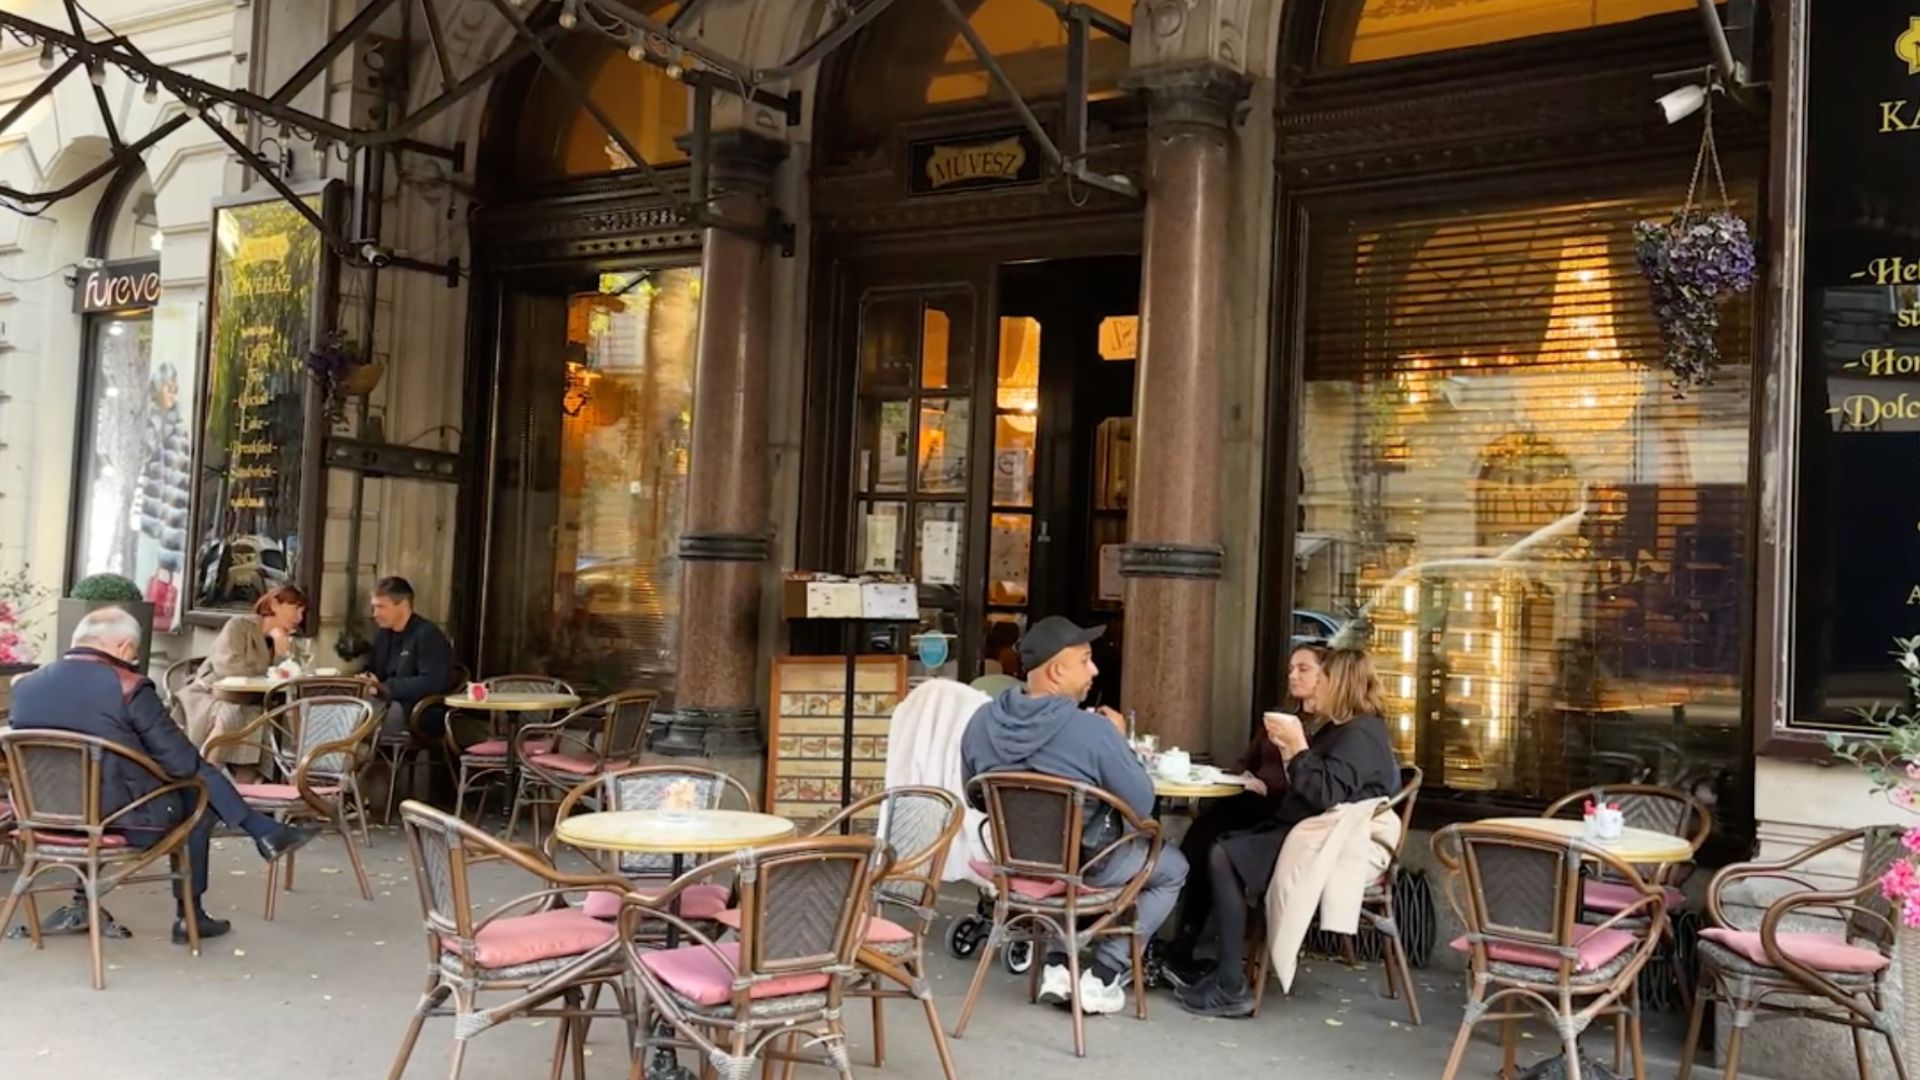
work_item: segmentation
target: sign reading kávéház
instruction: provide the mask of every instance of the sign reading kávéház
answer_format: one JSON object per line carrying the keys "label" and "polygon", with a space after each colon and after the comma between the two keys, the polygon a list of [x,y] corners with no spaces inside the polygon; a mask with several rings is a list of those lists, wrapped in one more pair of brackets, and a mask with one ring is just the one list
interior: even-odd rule
{"label": "sign reading k\u00e1v\u00e9h\u00e1z", "polygon": [[1038,182],[1041,177],[1040,158],[1025,132],[1013,131],[961,142],[927,140],[910,145],[910,192],[917,195]]}
{"label": "sign reading k\u00e1v\u00e9h\u00e1z", "polygon": [[157,305],[161,292],[159,259],[114,263],[86,270],[74,284],[74,312],[83,314],[149,308]]}

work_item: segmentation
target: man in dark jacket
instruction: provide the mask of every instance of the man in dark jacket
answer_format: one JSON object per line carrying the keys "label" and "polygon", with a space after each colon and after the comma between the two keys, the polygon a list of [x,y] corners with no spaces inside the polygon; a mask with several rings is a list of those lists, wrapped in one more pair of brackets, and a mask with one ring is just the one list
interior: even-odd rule
{"label": "man in dark jacket", "polygon": [[[968,780],[987,771],[1031,771],[1095,785],[1111,793],[1142,817],[1152,814],[1154,782],[1127,743],[1124,718],[1108,707],[1094,712],[1080,708],[1098,674],[1089,645],[1103,634],[1104,628],[1084,629],[1057,615],[1035,623],[1019,641],[1020,660],[1028,676],[1026,687],[1009,688],[973,716],[962,738],[963,769]],[[1082,1010],[1098,1015],[1123,1010],[1132,955],[1126,938],[1104,937],[1094,946],[1095,962],[1082,973],[1079,989]],[[1141,931],[1150,937],[1171,913],[1188,872],[1187,861],[1176,848],[1163,848],[1136,903]],[[1121,885],[1138,873],[1147,855],[1144,845],[1124,847],[1085,872],[1089,885]],[[1072,990],[1063,948],[1051,942],[1042,973],[1041,1000],[1065,1005]],[[1119,830],[1104,824],[1105,813],[1097,810],[1085,836],[1090,855],[1119,837]]]}
{"label": "man in dark jacket", "polygon": [[[390,702],[384,728],[387,734],[405,734],[412,709],[423,698],[452,691],[454,660],[451,644],[443,630],[413,611],[414,592],[409,582],[396,576],[379,580],[372,593],[371,615],[378,628],[366,672],[377,680]],[[427,735],[439,736],[444,729],[444,709],[435,708],[423,717],[423,729]]]}
{"label": "man in dark jacket", "polygon": [[[166,781],[115,755],[107,758],[101,771],[102,814],[111,814],[172,781],[197,777],[207,787],[212,817],[203,817],[190,835],[191,903],[177,892],[177,918],[171,937],[177,945],[188,942],[186,919],[191,909],[203,939],[226,934],[231,924],[206,915],[201,901],[208,884],[209,842],[215,818],[252,836],[261,855],[270,861],[300,848],[316,834],[315,830],[285,825],[252,810],[227,778],[205,761],[169,715],[152,681],[134,667],[142,635],[139,623],[121,608],[103,608],[84,617],[74,632],[71,649],[62,659],[21,679],[12,689],[11,724],[15,730],[58,730],[103,738],[153,759],[166,774]],[[132,844],[149,848],[188,815],[194,799],[184,792],[138,805],[117,823]]]}

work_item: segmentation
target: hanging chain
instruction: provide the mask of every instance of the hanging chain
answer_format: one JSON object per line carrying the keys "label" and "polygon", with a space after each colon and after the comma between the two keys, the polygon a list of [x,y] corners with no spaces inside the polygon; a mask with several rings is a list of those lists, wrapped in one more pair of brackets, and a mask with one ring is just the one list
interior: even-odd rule
{"label": "hanging chain", "polygon": [[1710,163],[1713,179],[1719,192],[1722,208],[1730,210],[1732,205],[1726,188],[1713,127],[1713,91],[1709,89],[1704,108],[1703,133],[1682,216],[1690,216],[1694,208],[1701,179]]}

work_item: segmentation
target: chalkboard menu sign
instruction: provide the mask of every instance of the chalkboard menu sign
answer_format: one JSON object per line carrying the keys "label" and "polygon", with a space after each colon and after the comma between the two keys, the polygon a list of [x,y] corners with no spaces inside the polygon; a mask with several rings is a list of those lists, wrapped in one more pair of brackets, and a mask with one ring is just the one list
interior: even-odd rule
{"label": "chalkboard menu sign", "polygon": [[[224,612],[249,609],[258,597],[283,584],[311,585],[311,568],[303,564],[314,514],[306,512],[316,496],[302,466],[312,461],[304,456],[319,403],[305,362],[329,290],[323,284],[330,267],[320,233],[294,205],[277,200],[215,207],[209,310],[208,357],[194,496],[195,550],[190,597],[195,611]],[[327,200],[319,192],[304,198],[318,212]]]}
{"label": "chalkboard menu sign", "polygon": [[1920,634],[1920,203],[1913,186],[1920,164],[1920,10],[1909,0],[1854,0],[1808,4],[1806,190],[1804,208],[1804,294],[1793,725],[1812,729],[1855,726],[1857,708],[1904,702],[1906,684],[1891,655],[1894,638]]}

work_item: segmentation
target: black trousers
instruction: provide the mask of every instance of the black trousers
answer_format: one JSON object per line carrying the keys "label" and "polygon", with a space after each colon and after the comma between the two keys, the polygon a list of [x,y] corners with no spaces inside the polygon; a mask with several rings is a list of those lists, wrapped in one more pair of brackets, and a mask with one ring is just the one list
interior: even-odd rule
{"label": "black trousers", "polygon": [[[187,851],[191,864],[191,896],[197,902],[209,887],[210,841],[216,822],[240,829],[257,839],[275,826],[272,820],[252,809],[226,776],[208,763],[202,762],[196,775],[208,789],[210,813],[202,817],[189,835]],[[194,801],[188,793],[178,792],[155,804],[173,803],[167,810],[167,818],[175,823],[185,819]],[[167,832],[141,829],[128,831],[130,842],[144,850],[160,842]]]}
{"label": "black trousers", "polygon": [[1224,834],[1254,828],[1270,819],[1275,805],[1269,798],[1248,792],[1213,802],[1194,820],[1180,844],[1190,866],[1204,869],[1188,876],[1182,904],[1176,941],[1180,947],[1191,949],[1199,940],[1213,906],[1213,886],[1204,868],[1208,865],[1209,850]]}

